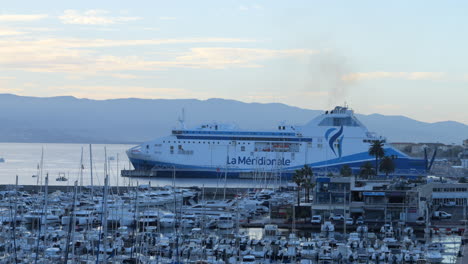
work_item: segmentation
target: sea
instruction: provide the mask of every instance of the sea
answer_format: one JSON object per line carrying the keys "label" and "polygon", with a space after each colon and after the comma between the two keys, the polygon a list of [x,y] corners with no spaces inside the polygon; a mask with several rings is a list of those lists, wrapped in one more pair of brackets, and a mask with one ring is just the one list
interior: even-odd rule
{"label": "sea", "polygon": [[[81,186],[104,185],[105,165],[107,156],[107,172],[111,186],[135,186],[140,185],[163,186],[174,184],[174,178],[129,178],[120,176],[120,170],[133,168],[126,155],[125,151],[134,146],[126,144],[92,144],[90,149],[90,144],[54,143],[0,143],[0,158],[4,158],[4,162],[0,162],[0,184],[15,184],[17,175],[19,185],[43,185],[48,174],[49,185],[74,185],[75,181]],[[218,178],[177,178],[176,172],[175,185],[181,187],[187,187],[196,186],[200,187],[259,188],[277,186],[277,183],[263,180],[233,179],[226,179],[221,172]],[[56,181],[59,176],[64,176],[68,181]],[[93,176],[91,182],[91,163]],[[92,156],[92,164],[90,161]]]}

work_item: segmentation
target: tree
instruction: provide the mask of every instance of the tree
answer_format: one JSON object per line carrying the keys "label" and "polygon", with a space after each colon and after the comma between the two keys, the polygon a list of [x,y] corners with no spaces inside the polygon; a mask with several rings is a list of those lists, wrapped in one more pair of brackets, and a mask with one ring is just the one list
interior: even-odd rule
{"label": "tree", "polygon": [[310,202],[310,189],[313,189],[315,185],[312,178],[313,176],[313,172],[311,167],[307,165],[303,165],[305,166],[301,169],[302,171],[302,175],[304,179],[303,184],[305,188],[306,194],[305,199],[306,197],[306,202]]}
{"label": "tree", "polygon": [[341,176],[346,177],[350,177],[352,174],[352,169],[348,166],[350,165],[343,165],[340,170],[340,172]]}
{"label": "tree", "polygon": [[298,207],[300,204],[300,188],[304,182],[303,171],[302,169],[298,169],[300,170],[295,170],[295,174],[293,176],[293,181],[296,183],[297,187],[297,201]]}
{"label": "tree", "polygon": [[373,175],[374,173],[374,169],[371,163],[370,162],[366,162],[360,167],[360,171],[359,173],[360,177],[364,179],[368,179],[370,175]]}
{"label": "tree", "polygon": [[395,165],[392,158],[388,156],[385,156],[382,160],[379,167],[380,171],[384,172],[386,176],[386,178],[388,178],[388,174],[394,172],[395,170]]}
{"label": "tree", "polygon": [[371,144],[369,149],[368,151],[369,155],[374,156],[375,158],[375,175],[379,174],[378,173],[378,161],[385,156],[385,152],[383,147],[384,145],[384,140],[374,140]]}

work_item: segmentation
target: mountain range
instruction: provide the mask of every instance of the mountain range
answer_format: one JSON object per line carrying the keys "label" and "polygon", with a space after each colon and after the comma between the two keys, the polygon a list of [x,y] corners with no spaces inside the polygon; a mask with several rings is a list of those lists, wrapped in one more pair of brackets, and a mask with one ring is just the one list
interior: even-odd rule
{"label": "mountain range", "polygon": [[[0,94],[0,142],[19,142],[94,143],[136,143],[168,135],[171,129],[178,127],[178,120],[182,115],[182,109],[185,110],[185,123],[188,128],[207,122],[212,122],[236,124],[239,128],[249,130],[260,130],[273,129],[281,122],[297,125],[305,125],[324,110],[309,110],[278,103],[246,103],[234,100],[216,99],[201,100],[191,99],[138,99],[134,98],[105,100],[78,99],[70,96],[50,97],[29,97],[10,94]],[[468,138],[468,125],[453,121],[429,123],[419,121],[403,116],[389,116],[378,114],[365,115],[357,114],[358,119],[371,130],[387,137],[390,142],[438,142],[448,144],[461,144],[462,140]]]}

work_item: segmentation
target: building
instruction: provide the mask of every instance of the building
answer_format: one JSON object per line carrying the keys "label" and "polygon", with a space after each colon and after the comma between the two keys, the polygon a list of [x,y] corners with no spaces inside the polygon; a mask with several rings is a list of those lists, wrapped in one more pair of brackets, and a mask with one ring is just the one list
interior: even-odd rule
{"label": "building", "polygon": [[355,219],[362,215],[369,222],[381,223],[383,221],[398,221],[413,222],[424,213],[425,205],[420,205],[418,190],[414,188],[415,184],[397,183],[387,180],[370,180],[360,181],[353,177],[317,177],[312,210],[312,215],[322,215],[325,219],[332,215],[338,214]]}
{"label": "building", "polygon": [[461,162],[461,167],[465,169],[468,169],[468,139],[467,139],[463,141],[463,148],[464,148],[460,158]]}
{"label": "building", "polygon": [[355,216],[362,215],[365,217],[366,221],[372,222],[387,221],[397,221],[414,222],[422,213],[422,208],[420,208],[418,196],[418,191],[414,189],[415,184],[408,184],[400,182],[395,183],[388,181],[371,181],[360,182],[356,183],[354,188],[351,191],[351,211]]}
{"label": "building", "polygon": [[468,183],[429,183],[419,187],[420,191],[420,195],[432,205],[435,206],[444,206],[448,205],[453,206],[461,206],[468,205]]}
{"label": "building", "polygon": [[350,216],[350,190],[354,188],[355,181],[355,177],[316,177],[315,180],[314,200],[312,206],[312,211],[313,215],[321,215],[326,218],[332,215],[340,214],[347,217]]}

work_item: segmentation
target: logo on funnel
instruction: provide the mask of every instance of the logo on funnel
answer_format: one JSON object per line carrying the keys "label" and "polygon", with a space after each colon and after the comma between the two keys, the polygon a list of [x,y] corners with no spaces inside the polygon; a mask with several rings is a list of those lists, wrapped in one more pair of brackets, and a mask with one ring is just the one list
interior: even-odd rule
{"label": "logo on funnel", "polygon": [[[331,134],[337,130],[337,128],[331,128],[326,131],[325,136],[325,137],[329,144],[330,149],[332,150],[334,154],[340,158],[341,158],[342,154],[342,144],[344,135],[343,134],[343,126],[341,126],[339,130],[335,133],[333,135]],[[334,144],[337,140],[337,145],[335,146]]]}

